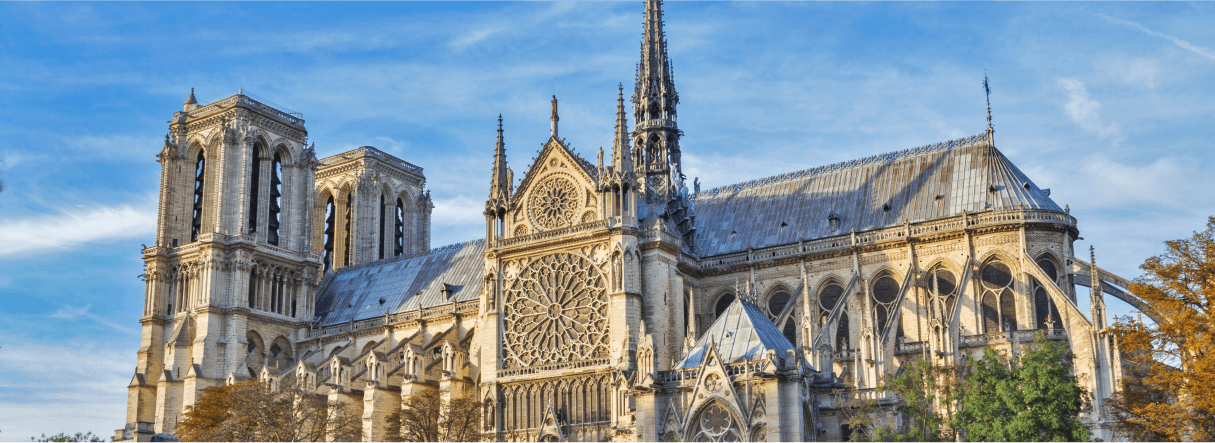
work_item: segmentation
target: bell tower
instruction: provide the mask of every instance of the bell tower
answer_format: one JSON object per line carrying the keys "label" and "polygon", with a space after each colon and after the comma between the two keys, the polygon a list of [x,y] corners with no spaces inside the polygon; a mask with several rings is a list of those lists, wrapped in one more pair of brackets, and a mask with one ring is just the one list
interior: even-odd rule
{"label": "bell tower", "polygon": [[632,98],[634,113],[634,154],[633,163],[642,182],[642,192],[647,203],[664,205],[677,188],[677,181],[682,177],[679,139],[682,134],[678,128],[676,108],[679,98],[674,86],[670,62],[667,53],[667,42],[663,28],[663,16],[660,0],[646,0],[644,37],[641,43],[641,58],[637,68],[635,89]]}
{"label": "bell tower", "polygon": [[125,438],[146,441],[156,433],[172,433],[183,409],[194,402],[198,390],[219,384],[231,374],[239,379],[250,377],[263,367],[277,369],[289,367],[299,357],[294,345],[308,332],[319,274],[320,256],[311,251],[312,191],[317,163],[312,147],[306,147],[307,133],[302,118],[271,107],[242,93],[200,107],[192,91],[181,112],[175,113],[158,160],[162,169],[156,244],[143,250],[146,283],[141,342],[135,373],[130,383]]}

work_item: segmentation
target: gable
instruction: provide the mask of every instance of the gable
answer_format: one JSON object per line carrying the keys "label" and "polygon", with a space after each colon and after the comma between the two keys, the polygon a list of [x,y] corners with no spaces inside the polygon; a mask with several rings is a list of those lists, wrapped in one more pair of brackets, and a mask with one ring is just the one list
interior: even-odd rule
{"label": "gable", "polygon": [[518,236],[568,227],[595,220],[598,216],[598,197],[596,192],[597,172],[595,168],[572,152],[568,146],[551,137],[523,178],[512,199],[514,203],[507,217],[508,222],[507,233]]}

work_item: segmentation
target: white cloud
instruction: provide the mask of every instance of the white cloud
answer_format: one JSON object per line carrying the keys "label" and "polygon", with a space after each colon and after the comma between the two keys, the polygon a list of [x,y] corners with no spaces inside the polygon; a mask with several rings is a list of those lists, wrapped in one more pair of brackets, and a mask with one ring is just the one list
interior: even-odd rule
{"label": "white cloud", "polygon": [[1072,78],[1061,78],[1056,80],[1058,85],[1067,90],[1068,100],[1064,107],[1069,118],[1083,129],[1105,139],[1110,139],[1116,144],[1120,142],[1122,137],[1120,127],[1115,123],[1105,123],[1100,115],[1101,107],[1100,102],[1091,99],[1086,86],[1082,81]]}
{"label": "white cloud", "polygon": [[154,209],[122,205],[113,207],[82,207],[52,215],[45,215],[19,219],[0,220],[0,257],[18,254],[49,250],[64,250],[76,248],[93,242],[149,236],[156,228],[156,214]]}
{"label": "white cloud", "polygon": [[79,317],[84,317],[93,320],[100,324],[122,332],[132,332],[131,328],[119,324],[107,318],[90,313],[91,305],[86,305],[76,308],[66,306],[59,309],[48,317],[53,318],[62,318],[71,321]]}
{"label": "white cloud", "polygon": [[112,430],[121,427],[125,420],[126,386],[132,374],[134,348],[103,348],[89,342],[75,341],[61,345],[40,343],[21,337],[4,334],[0,339],[0,395],[4,400],[0,405],[0,440],[18,441],[28,437],[61,432],[69,433],[90,431],[105,437],[111,435]]}
{"label": "white cloud", "polygon": [[1175,45],[1208,59],[1215,60],[1215,52],[1210,50],[1190,43],[1177,37],[1172,36],[1154,31],[1138,23],[1114,18],[1104,14],[1096,14],[1099,16],[1111,22],[1116,23],[1135,28],[1151,36],[1162,38],[1171,42]]}

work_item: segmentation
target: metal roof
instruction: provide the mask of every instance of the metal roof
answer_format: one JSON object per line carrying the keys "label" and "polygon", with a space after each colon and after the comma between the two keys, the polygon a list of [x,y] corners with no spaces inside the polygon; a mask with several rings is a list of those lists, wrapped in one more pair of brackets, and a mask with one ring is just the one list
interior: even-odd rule
{"label": "metal roof", "polygon": [[795,349],[794,345],[790,342],[756,305],[737,298],[730,306],[696,342],[687,355],[676,364],[674,369],[683,369],[701,366],[710,341],[714,343],[724,364],[760,359],[770,350],[774,350],[781,357],[785,356],[788,350]]}
{"label": "metal roof", "polygon": [[[954,216],[964,211],[975,212],[1023,208],[1063,211],[1049,196],[1049,191],[1038,187],[1006,157],[992,145],[988,133],[962,139],[830,165],[700,192],[695,195],[697,244],[703,257],[832,236],[896,226],[907,222],[917,222]],[[838,228],[831,228],[832,215],[838,219]]]}
{"label": "metal roof", "polygon": [[[478,299],[481,289],[485,247],[484,239],[435,248],[421,255],[403,256],[343,268],[325,277],[317,301],[318,326],[323,327],[345,322],[383,316],[386,312],[398,313],[450,303]],[[450,299],[444,299],[442,292],[445,284],[451,290]]]}

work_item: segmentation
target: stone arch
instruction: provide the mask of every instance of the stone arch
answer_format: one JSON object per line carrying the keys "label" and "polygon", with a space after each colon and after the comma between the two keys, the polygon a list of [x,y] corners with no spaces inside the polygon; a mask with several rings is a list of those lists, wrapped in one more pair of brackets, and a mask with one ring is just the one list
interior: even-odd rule
{"label": "stone arch", "polygon": [[747,441],[747,435],[743,429],[744,425],[741,414],[736,411],[731,405],[719,398],[714,397],[698,407],[692,417],[685,425],[684,435],[690,441]]}
{"label": "stone arch", "polygon": [[731,288],[722,288],[711,298],[712,300],[710,313],[715,315],[715,319],[721,316],[737,296]]}
{"label": "stone arch", "polygon": [[373,350],[377,344],[377,342],[373,340],[367,343],[363,346],[361,350],[360,355],[364,355],[369,353],[369,351]]}
{"label": "stone arch", "polygon": [[292,343],[285,337],[281,335],[273,340],[267,349],[267,364],[272,365],[277,368],[284,368],[289,366],[295,362]]}
{"label": "stone arch", "polygon": [[788,304],[793,302],[796,291],[790,288],[790,286],[784,282],[780,281],[772,282],[771,286],[766,292],[763,299],[764,308],[769,314],[769,316],[774,318],[780,314],[781,312],[772,312],[770,305],[773,301],[772,297],[783,291],[789,298],[780,306],[782,312]]}
{"label": "stone arch", "polygon": [[255,371],[265,366],[267,354],[265,344],[260,334],[253,330],[248,330],[246,334],[246,364],[248,368]]}
{"label": "stone arch", "polygon": [[[980,309],[980,328],[983,333],[990,333],[1001,332],[1007,329],[1016,329],[1016,303],[1014,291],[1017,270],[1013,261],[1004,257],[1003,254],[989,254],[981,263],[978,276],[979,286],[976,291],[979,295]],[[1010,308],[1011,312],[1004,312],[1006,308]]]}

